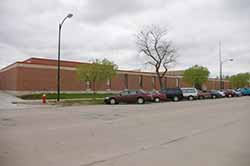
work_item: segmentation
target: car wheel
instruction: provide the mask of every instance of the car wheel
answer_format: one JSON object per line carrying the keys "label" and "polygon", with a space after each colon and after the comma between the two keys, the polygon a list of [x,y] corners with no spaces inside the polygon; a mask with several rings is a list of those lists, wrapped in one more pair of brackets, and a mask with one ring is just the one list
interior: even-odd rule
{"label": "car wheel", "polygon": [[117,103],[116,100],[117,99],[111,98],[110,100],[110,104],[113,105]]}
{"label": "car wheel", "polygon": [[174,96],[173,99],[173,101],[176,101],[174,102],[179,101],[179,97],[178,96]]}
{"label": "car wheel", "polygon": [[216,99],[218,97],[216,95],[212,95],[212,99]]}
{"label": "car wheel", "polygon": [[137,100],[137,103],[140,104],[144,104],[144,102],[145,102],[143,98],[139,97]]}
{"label": "car wheel", "polygon": [[193,96],[189,96],[188,99],[189,100],[191,101],[195,99],[194,98]]}
{"label": "car wheel", "polygon": [[160,102],[160,98],[157,97],[153,100],[158,103]]}

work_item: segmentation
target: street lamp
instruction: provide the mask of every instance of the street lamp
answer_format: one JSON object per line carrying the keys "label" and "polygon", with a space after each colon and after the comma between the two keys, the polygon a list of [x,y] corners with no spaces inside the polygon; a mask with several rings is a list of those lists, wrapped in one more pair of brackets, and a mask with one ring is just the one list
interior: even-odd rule
{"label": "street lamp", "polygon": [[223,80],[222,76],[223,78],[222,71],[222,67],[223,63],[230,61],[233,61],[233,59],[230,59],[222,60],[221,53],[221,40],[219,43],[219,58],[220,72],[220,88],[221,90],[224,89],[223,83],[222,78]]}
{"label": "street lamp", "polygon": [[233,61],[233,59],[227,59],[222,61],[221,58],[221,53],[220,56],[220,88],[221,90],[224,89],[223,83],[222,78],[223,80],[222,76],[223,77],[222,71],[222,67],[223,63],[230,61]]}
{"label": "street lamp", "polygon": [[60,44],[61,40],[60,42],[61,38],[61,29],[64,22],[67,18],[70,18],[74,15],[70,13],[71,14],[69,14],[63,19],[61,23],[59,23],[59,29],[58,44],[58,60],[57,64],[58,63],[57,78],[57,101],[60,101]]}

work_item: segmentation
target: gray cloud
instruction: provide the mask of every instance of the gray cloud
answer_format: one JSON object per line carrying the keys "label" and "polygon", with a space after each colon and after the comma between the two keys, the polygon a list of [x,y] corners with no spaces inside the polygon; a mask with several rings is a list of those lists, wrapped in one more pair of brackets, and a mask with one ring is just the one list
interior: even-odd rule
{"label": "gray cloud", "polygon": [[159,7],[167,2],[166,0],[155,0],[152,4],[152,1],[148,0],[125,0],[127,1],[119,0],[105,0],[105,2],[103,2],[99,0],[87,0],[84,4],[83,6],[85,10],[81,11],[82,16],[83,20],[85,20],[91,22],[104,22],[109,19],[114,18],[116,18],[124,14],[127,15],[134,15],[143,11],[148,10]]}
{"label": "gray cloud", "polygon": [[250,32],[249,13],[250,3],[248,0],[213,0],[207,1],[187,0],[189,1],[157,0],[153,1],[149,0],[106,0],[105,2],[100,0],[57,0],[53,1],[45,0],[41,1],[29,0],[2,0],[0,4],[0,18],[3,26],[0,26],[0,67],[3,67],[15,61],[31,57],[57,58],[57,50],[58,24],[67,13],[71,12],[75,15],[63,25],[62,34],[62,58],[69,60],[77,60],[86,61],[96,58],[108,58],[114,61],[123,69],[135,69],[152,70],[152,67],[144,65],[143,57],[139,57],[136,49],[134,34],[140,30],[144,25],[148,25],[155,24],[165,26],[169,29],[169,40],[170,38],[178,49],[179,56],[177,65],[171,69],[183,69],[196,64],[207,66],[212,71],[212,76],[216,76],[218,72],[218,41],[222,40],[222,54],[224,59],[230,58],[234,58],[235,62],[224,64],[224,72],[228,74],[250,71]]}

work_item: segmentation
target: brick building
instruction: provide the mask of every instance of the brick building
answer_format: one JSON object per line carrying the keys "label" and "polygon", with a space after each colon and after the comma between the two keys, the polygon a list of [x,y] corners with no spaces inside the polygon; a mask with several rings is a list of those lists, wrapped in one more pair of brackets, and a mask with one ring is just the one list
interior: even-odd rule
{"label": "brick building", "polygon": [[[24,61],[14,63],[0,70],[0,90],[3,90],[18,94],[22,94],[34,92],[55,92],[57,87],[57,60],[36,58],[31,58]],[[103,82],[98,82],[96,85],[96,89],[103,92],[110,91],[120,91],[124,89],[142,89],[146,90],[159,89],[159,84],[155,73],[151,72],[129,71],[123,70],[119,70],[117,75],[111,80]],[[82,64],[81,62],[65,61],[61,61],[61,90],[67,92],[84,92],[91,91],[91,83],[87,82],[81,82],[78,78],[76,74],[76,69],[77,65]],[[169,71],[165,77],[164,81],[165,87],[188,87],[192,86],[183,81],[182,78],[183,71]],[[209,79],[203,86],[203,88],[208,89],[219,89],[220,85],[219,80]],[[229,82],[224,80],[224,87],[229,89]]]}

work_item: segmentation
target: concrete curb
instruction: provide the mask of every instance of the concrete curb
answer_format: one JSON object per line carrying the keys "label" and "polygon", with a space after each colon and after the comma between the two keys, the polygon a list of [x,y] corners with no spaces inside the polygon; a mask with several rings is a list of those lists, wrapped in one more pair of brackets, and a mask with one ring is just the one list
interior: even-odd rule
{"label": "concrete curb", "polygon": [[[42,103],[42,100],[29,100],[15,101],[11,103],[13,104],[20,104],[35,105],[54,105],[63,104],[63,102],[68,101],[90,101],[93,99],[91,98],[79,98],[77,99],[60,99],[60,102],[57,102],[56,99],[47,99],[47,103],[46,104]],[[96,98],[96,100],[104,100],[104,98]]]}

